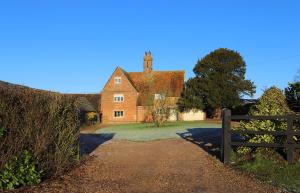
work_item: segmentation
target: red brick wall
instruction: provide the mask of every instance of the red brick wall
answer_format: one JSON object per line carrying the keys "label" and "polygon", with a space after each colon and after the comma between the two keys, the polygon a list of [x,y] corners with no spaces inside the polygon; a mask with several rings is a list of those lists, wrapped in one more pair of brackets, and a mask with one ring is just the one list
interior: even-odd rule
{"label": "red brick wall", "polygon": [[137,108],[138,112],[137,110],[138,114],[137,112],[138,116],[138,122],[149,122],[151,119],[148,114],[149,114],[148,111],[149,111],[148,107],[142,106],[138,106]]}
{"label": "red brick wall", "polygon": [[[117,68],[108,81],[103,90],[101,94],[101,102],[102,122],[105,123],[132,122],[136,122],[137,120],[137,100],[138,94],[134,87],[133,87],[129,81],[126,76],[120,68]],[[114,94],[123,94],[124,96],[124,101],[122,102],[114,102]],[[114,115],[114,111],[119,111],[117,110],[124,111],[124,116],[121,118],[115,118]],[[116,77],[121,77],[121,84],[117,85],[114,81],[115,76]]]}

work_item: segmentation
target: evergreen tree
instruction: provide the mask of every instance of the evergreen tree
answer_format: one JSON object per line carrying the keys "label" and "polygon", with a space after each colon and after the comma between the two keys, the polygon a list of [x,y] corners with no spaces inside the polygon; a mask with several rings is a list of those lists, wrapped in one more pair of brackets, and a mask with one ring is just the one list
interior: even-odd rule
{"label": "evergreen tree", "polygon": [[289,106],[291,110],[293,110],[295,112],[300,112],[300,82],[296,82],[294,83],[290,83],[288,87],[285,90],[286,99]]}
{"label": "evergreen tree", "polygon": [[203,102],[203,98],[202,93],[201,93],[197,91],[201,90],[201,80],[197,78],[190,78],[185,84],[185,88],[184,92],[181,93],[181,97],[178,102],[178,105],[179,111],[183,112],[184,111],[188,111],[192,109],[204,109],[205,107]]}
{"label": "evergreen tree", "polygon": [[214,115],[217,109],[224,107],[232,107],[237,105],[240,103],[240,99],[243,95],[252,96],[255,92],[255,87],[252,81],[245,79],[246,65],[243,59],[238,52],[224,48],[220,48],[212,52],[197,62],[197,63],[193,70],[196,76],[188,81],[185,86],[185,90],[183,91],[182,96],[178,103],[180,111],[194,109],[203,109],[210,115]]}

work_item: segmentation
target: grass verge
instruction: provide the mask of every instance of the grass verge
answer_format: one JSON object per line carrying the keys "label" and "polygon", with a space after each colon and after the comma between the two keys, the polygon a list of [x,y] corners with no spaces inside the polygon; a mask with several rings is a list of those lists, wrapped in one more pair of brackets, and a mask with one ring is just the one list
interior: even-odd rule
{"label": "grass verge", "polygon": [[166,122],[163,126],[159,127],[152,126],[154,125],[150,123],[137,123],[131,124],[115,125],[111,125],[104,128],[98,129],[95,133],[101,134],[110,133],[114,133],[114,139],[124,139],[134,141],[149,141],[154,140],[165,139],[180,138],[179,133],[183,133],[188,132],[189,129],[199,128],[199,133],[201,129],[202,130],[216,128],[220,128],[221,124],[202,121],[193,121],[191,122]]}
{"label": "grass verge", "polygon": [[249,161],[242,161],[234,163],[233,167],[254,176],[260,180],[264,181],[273,185],[275,185],[285,189],[292,192],[300,193],[300,162],[295,163],[290,165],[285,162],[279,162],[269,158],[269,159],[262,156],[256,156],[253,160]]}

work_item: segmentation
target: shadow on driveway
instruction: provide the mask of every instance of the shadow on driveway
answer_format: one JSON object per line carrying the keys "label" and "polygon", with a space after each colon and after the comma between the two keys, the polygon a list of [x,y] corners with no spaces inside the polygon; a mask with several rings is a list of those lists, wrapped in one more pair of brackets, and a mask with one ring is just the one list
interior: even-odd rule
{"label": "shadow on driveway", "polygon": [[[222,156],[222,141],[223,133],[222,128],[189,128],[191,129],[187,129],[187,132],[181,133],[177,133],[180,137],[195,144],[206,151],[206,152],[220,160],[221,160]],[[232,141],[238,141],[240,142],[244,140],[244,138],[238,134],[235,134],[230,137],[232,137]]]}
{"label": "shadow on driveway", "polygon": [[81,133],[80,136],[80,156],[83,156],[91,153],[92,152],[102,144],[107,141],[111,140],[114,136],[115,135],[114,133],[96,134],[85,134]]}
{"label": "shadow on driveway", "polygon": [[177,133],[180,137],[195,144],[203,149],[213,156],[218,157],[216,158],[221,159],[221,153],[222,133],[222,129],[220,128],[189,128],[191,129],[187,129],[187,132],[181,133]]}

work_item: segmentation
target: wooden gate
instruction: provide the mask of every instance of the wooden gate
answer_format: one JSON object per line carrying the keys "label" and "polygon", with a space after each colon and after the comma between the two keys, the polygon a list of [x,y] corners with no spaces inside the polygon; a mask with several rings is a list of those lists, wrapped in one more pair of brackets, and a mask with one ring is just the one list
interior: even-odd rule
{"label": "wooden gate", "polygon": [[[300,120],[300,116],[298,115],[291,114],[283,116],[256,116],[240,115],[236,115],[232,116],[231,111],[227,109],[222,109],[222,127],[223,133],[222,140],[223,138],[222,145],[222,156],[224,164],[229,164],[230,160],[231,146],[257,147],[278,148],[287,148],[287,159],[288,163],[294,163],[294,153],[296,148],[300,148],[300,143],[295,141],[293,138],[295,136],[300,136],[300,130],[295,129],[294,120]],[[240,121],[241,120],[280,120],[287,121],[287,131],[264,131],[242,130],[231,130],[231,124],[232,120]],[[264,134],[276,136],[286,136],[286,142],[282,143],[255,143],[236,141],[232,141],[232,134],[239,134],[237,135],[245,134],[264,135]]]}

